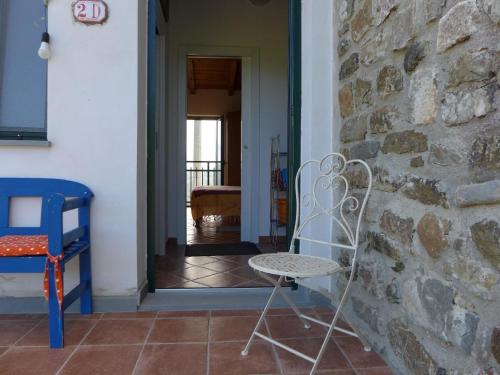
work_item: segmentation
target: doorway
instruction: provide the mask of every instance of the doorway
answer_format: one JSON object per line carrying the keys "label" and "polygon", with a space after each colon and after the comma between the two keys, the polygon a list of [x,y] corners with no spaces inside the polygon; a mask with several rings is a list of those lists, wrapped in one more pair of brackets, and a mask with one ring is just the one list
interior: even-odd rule
{"label": "doorway", "polygon": [[201,245],[214,245],[232,244],[237,247],[241,239],[241,119],[241,58],[234,57],[230,58],[213,56],[189,56],[187,60],[187,81],[186,162],[186,255]]}
{"label": "doorway", "polygon": [[[188,242],[186,227],[189,213],[186,206],[188,189],[187,174],[187,159],[188,120],[220,121],[220,135],[224,135],[224,125],[230,114],[226,114],[223,118],[189,117],[187,96],[190,89],[188,60],[198,58],[241,59],[241,89],[240,180],[241,192],[240,239],[276,251],[271,245],[269,228],[271,199],[269,192],[272,179],[271,166],[272,139],[280,134],[282,151],[286,153],[290,115],[290,97],[287,101],[289,77],[287,67],[289,36],[287,29],[290,6],[297,1],[276,0],[261,8],[246,0],[238,0],[224,5],[227,17],[221,19],[217,9],[223,2],[216,0],[198,3],[195,11],[183,1],[171,0],[168,12],[171,21],[168,27],[167,56],[168,73],[167,82],[168,90],[166,146],[167,156],[167,174],[170,185],[166,193],[168,212],[168,236],[175,248],[182,247]],[[165,266],[156,280],[158,288],[194,288],[210,286],[266,286],[254,282],[255,274],[251,273],[253,283],[249,283],[224,265],[200,256],[193,262],[187,264],[180,259],[176,263],[156,256],[157,266]],[[194,271],[199,267],[221,273],[230,273],[240,278],[230,285],[198,285],[202,278],[199,273],[193,278],[185,277]],[[220,181],[229,184],[229,156],[225,158],[227,150],[220,149],[220,163],[225,164],[214,173],[220,173]],[[286,170],[291,160],[280,160],[281,166]],[[282,226],[280,238],[285,238],[286,230]],[[297,116],[293,121],[296,126],[301,116]],[[227,141],[221,139],[222,149]],[[195,30],[207,30],[205,34]],[[289,180],[294,176],[291,169]],[[217,259],[227,263],[227,259]],[[245,29],[253,30],[246,34]],[[292,216],[294,211],[288,210]],[[168,283],[162,282],[170,278]]]}

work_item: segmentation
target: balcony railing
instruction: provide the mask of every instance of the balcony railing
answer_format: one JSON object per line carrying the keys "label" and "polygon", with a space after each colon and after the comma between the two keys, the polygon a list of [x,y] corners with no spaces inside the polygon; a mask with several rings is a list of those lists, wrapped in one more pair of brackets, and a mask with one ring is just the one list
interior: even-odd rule
{"label": "balcony railing", "polygon": [[187,183],[186,196],[186,206],[190,207],[190,198],[192,189],[199,186],[207,186],[222,185],[223,181],[223,161],[186,161],[186,179]]}

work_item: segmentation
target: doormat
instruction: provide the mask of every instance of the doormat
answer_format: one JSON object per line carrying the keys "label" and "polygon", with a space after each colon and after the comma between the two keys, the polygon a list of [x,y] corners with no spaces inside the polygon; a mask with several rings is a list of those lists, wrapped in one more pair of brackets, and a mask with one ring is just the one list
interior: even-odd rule
{"label": "doormat", "polygon": [[230,232],[231,233],[239,233],[240,231],[240,226],[225,226],[221,225],[223,226],[217,226],[216,228],[216,232],[226,233]]}
{"label": "doormat", "polygon": [[242,242],[238,243],[216,244],[202,244],[186,245],[185,256],[211,256],[236,255],[248,255],[259,254],[261,253],[256,244],[249,242]]}

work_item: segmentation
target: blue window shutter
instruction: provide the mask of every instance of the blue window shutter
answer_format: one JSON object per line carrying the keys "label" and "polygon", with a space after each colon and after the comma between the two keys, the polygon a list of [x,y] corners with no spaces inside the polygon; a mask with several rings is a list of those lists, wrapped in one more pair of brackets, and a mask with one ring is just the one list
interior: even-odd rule
{"label": "blue window shutter", "polygon": [[0,0],[0,132],[46,132],[47,67],[47,62],[38,57],[37,52],[40,45],[41,34],[46,30],[46,23],[45,8],[42,0]]}

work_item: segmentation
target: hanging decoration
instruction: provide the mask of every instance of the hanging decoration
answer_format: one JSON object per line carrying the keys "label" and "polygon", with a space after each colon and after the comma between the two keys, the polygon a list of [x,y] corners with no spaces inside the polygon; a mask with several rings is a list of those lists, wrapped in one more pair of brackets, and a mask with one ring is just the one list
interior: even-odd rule
{"label": "hanging decoration", "polygon": [[50,59],[51,55],[50,42],[50,36],[47,32],[43,32],[41,40],[41,44],[38,50],[38,54],[40,58],[46,60]]}

